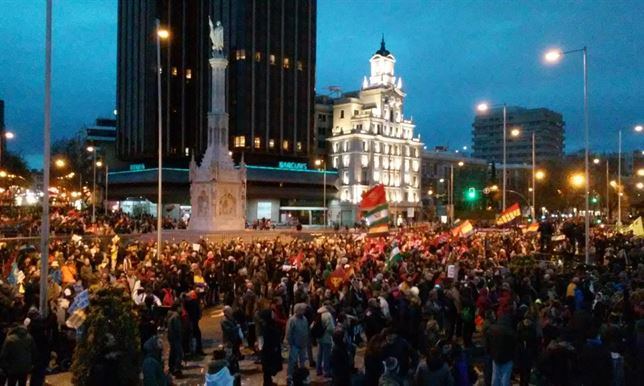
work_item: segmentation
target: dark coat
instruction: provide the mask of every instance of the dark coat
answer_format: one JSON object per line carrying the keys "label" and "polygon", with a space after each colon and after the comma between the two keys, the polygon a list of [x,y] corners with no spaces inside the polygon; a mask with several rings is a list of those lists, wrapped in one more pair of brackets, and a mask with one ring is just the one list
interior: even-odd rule
{"label": "dark coat", "polygon": [[36,351],[35,342],[24,326],[20,325],[9,331],[0,352],[0,367],[9,375],[17,375],[28,374],[31,370],[36,358]]}
{"label": "dark coat", "polygon": [[510,325],[510,323],[507,318],[503,318],[498,322],[490,326],[486,334],[486,348],[491,358],[497,363],[502,364],[514,359],[517,341],[517,337],[515,332]]}
{"label": "dark coat", "polygon": [[263,372],[271,375],[272,376],[276,375],[282,368],[281,345],[281,331],[278,325],[272,318],[271,311],[269,310],[263,310],[260,314],[260,318],[262,322],[263,329],[262,333],[263,339],[263,344],[261,354],[261,359]]}

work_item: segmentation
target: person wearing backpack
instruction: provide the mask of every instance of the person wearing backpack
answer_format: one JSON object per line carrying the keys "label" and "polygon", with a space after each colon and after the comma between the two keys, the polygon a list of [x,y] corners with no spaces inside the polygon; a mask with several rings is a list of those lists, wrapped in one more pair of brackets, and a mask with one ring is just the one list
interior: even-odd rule
{"label": "person wearing backpack", "polygon": [[330,359],[333,342],[333,334],[335,327],[332,314],[330,312],[327,306],[322,306],[317,311],[318,315],[320,315],[320,321],[318,329],[321,329],[321,333],[318,339],[318,355],[316,365],[317,375],[320,376],[322,375],[327,378],[331,377]]}

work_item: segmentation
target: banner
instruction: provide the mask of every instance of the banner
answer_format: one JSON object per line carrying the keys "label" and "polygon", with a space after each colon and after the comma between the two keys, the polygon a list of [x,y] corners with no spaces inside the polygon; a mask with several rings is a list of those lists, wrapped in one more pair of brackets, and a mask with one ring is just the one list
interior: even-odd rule
{"label": "banner", "polygon": [[502,212],[496,221],[496,225],[504,225],[508,223],[521,216],[520,204],[516,203],[511,206]]}
{"label": "banner", "polygon": [[640,216],[630,224],[631,225],[621,227],[618,231],[619,232],[625,234],[631,233],[632,232],[634,236],[639,237],[644,237],[644,226],[643,221],[641,216]]}
{"label": "banner", "polygon": [[466,237],[472,234],[473,234],[474,230],[473,226],[469,220],[468,219],[451,230],[452,236],[455,237]]}
{"label": "banner", "polygon": [[77,295],[76,295],[73,301],[68,310],[69,314],[73,314],[76,309],[81,310],[87,308],[89,305],[89,293],[87,289],[86,289],[82,291]]}

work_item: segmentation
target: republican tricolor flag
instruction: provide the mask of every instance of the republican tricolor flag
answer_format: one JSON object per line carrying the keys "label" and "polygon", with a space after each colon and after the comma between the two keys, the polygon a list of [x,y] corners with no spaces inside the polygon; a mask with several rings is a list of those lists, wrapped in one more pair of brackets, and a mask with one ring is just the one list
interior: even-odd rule
{"label": "republican tricolor flag", "polygon": [[511,206],[503,211],[497,219],[496,222],[497,225],[504,225],[508,223],[521,216],[520,204],[516,203]]}
{"label": "republican tricolor flag", "polygon": [[368,227],[368,234],[370,235],[388,232],[389,214],[388,212],[389,206],[386,200],[386,193],[383,185],[379,184],[369,190],[362,195],[362,200],[359,207],[360,211],[364,212],[364,218]]}

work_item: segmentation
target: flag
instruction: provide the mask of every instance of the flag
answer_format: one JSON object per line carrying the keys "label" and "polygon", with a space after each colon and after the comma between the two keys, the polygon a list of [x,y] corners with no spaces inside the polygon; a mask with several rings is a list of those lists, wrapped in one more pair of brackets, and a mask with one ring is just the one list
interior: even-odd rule
{"label": "flag", "polygon": [[343,283],[345,279],[345,274],[343,269],[342,268],[338,268],[329,275],[326,281],[326,286],[333,291],[336,292],[339,290]]}
{"label": "flag", "polygon": [[403,258],[399,248],[398,247],[395,243],[390,253],[390,257],[388,259],[386,263],[386,269],[389,270],[393,265],[397,265],[401,262]]}
{"label": "flag", "polygon": [[303,252],[299,252],[298,254],[291,257],[291,265],[293,265],[296,269],[300,269],[302,265],[302,261],[304,257],[304,253]]}
{"label": "flag", "polygon": [[520,204],[516,203],[511,206],[503,211],[497,219],[496,222],[497,225],[503,225],[508,223],[521,216]]}
{"label": "flag", "polygon": [[539,223],[535,222],[533,222],[527,227],[523,230],[523,233],[534,233],[538,231],[539,227]]}
{"label": "flag", "polygon": [[68,318],[66,322],[66,326],[73,329],[78,329],[83,324],[86,319],[86,315],[83,309],[78,309]]}
{"label": "flag", "polygon": [[469,220],[468,219],[451,230],[452,235],[455,237],[466,237],[470,235],[474,232],[474,230],[473,226]]}
{"label": "flag", "polygon": [[641,216],[634,220],[629,226],[625,226],[620,229],[619,232],[624,233],[624,234],[632,232],[634,236],[639,237],[644,237],[644,226],[643,221]]}
{"label": "flag", "polygon": [[370,235],[387,232],[388,230],[389,214],[388,212],[389,206],[386,200],[386,194],[384,185],[380,184],[375,186],[363,194],[359,207],[360,210],[366,212],[364,218],[368,227],[368,234]]}
{"label": "flag", "polygon": [[82,291],[77,295],[76,295],[73,301],[68,310],[69,314],[73,314],[75,310],[79,309],[80,310],[87,308],[89,305],[89,293],[87,289],[86,289]]}

